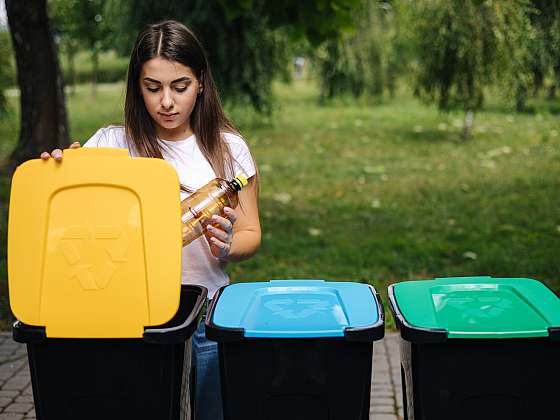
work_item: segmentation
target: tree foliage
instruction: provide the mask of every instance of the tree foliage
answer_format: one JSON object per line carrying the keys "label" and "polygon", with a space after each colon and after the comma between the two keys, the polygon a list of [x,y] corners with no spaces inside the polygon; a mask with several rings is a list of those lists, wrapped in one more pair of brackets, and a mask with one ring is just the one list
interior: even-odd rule
{"label": "tree foliage", "polygon": [[[532,0],[533,10],[529,17],[533,28],[535,32],[535,36],[529,48],[529,57],[532,74],[533,93],[536,93],[543,88],[548,87],[550,98],[555,95],[556,90],[560,88],[560,0]],[[546,86],[547,78],[550,83]]]}
{"label": "tree foliage", "polygon": [[193,28],[200,37],[207,51],[218,87],[223,98],[228,101],[248,104],[264,114],[272,110],[272,81],[278,77],[286,77],[288,65],[291,60],[290,47],[292,41],[305,37],[313,43],[317,43],[328,37],[335,36],[352,23],[349,17],[357,0],[314,0],[303,2],[295,0],[191,0],[151,1],[129,0],[122,1],[110,0],[107,14],[115,19],[111,26],[120,29],[115,35],[113,45],[118,45],[122,53],[129,52],[136,35],[143,25],[166,19],[179,20]]}
{"label": "tree foliage", "polygon": [[435,102],[443,111],[457,108],[473,111],[482,107],[487,88],[497,88],[518,111],[523,111],[531,92],[536,93],[544,87],[548,88],[551,98],[560,82],[560,0],[427,0],[419,2],[408,0],[363,0],[353,13],[355,31],[329,40],[314,53],[320,80],[322,99],[343,95],[362,96],[379,96],[385,91],[393,92],[399,75],[409,75],[415,93],[427,102]]}
{"label": "tree foliage", "polygon": [[50,0],[49,5],[51,18],[54,32],[58,35],[60,49],[67,55],[70,69],[70,83],[74,85],[74,57],[78,49],[87,49],[90,53],[93,67],[92,78],[93,93],[95,94],[100,49],[110,47],[108,42],[110,31],[107,20],[105,18],[106,0]]}
{"label": "tree foliage", "polygon": [[517,84],[516,89],[526,85],[528,73],[526,40],[534,36],[527,17],[527,2],[520,0],[505,1],[447,0],[427,0],[413,4],[409,17],[416,43],[417,59],[417,93],[426,100],[436,102],[440,109],[460,108],[473,111],[479,109],[483,105],[485,88],[495,83],[505,83],[512,88]]}
{"label": "tree foliage", "polygon": [[353,12],[354,30],[339,37],[334,37],[325,42],[314,54],[320,80],[322,100],[344,95],[379,97],[386,90],[393,94],[398,73],[402,70],[402,45],[400,41],[399,26],[397,21],[398,17],[391,2],[374,0],[363,0]]}
{"label": "tree foliage", "polygon": [[271,28],[286,27],[292,39],[306,39],[315,47],[325,40],[338,37],[342,31],[353,30],[354,24],[353,10],[360,4],[360,0],[308,0],[303,2],[299,0],[219,0],[225,11],[230,21],[251,12],[255,8],[259,8],[262,16],[267,19]]}

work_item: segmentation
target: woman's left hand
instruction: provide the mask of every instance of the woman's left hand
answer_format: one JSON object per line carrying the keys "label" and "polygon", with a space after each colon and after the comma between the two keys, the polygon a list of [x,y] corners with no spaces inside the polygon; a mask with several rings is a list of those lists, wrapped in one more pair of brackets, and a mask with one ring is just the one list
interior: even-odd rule
{"label": "woman's left hand", "polygon": [[232,209],[228,207],[224,207],[224,217],[216,215],[213,216],[211,222],[206,227],[204,234],[209,244],[212,255],[217,258],[222,259],[226,259],[230,252],[233,235],[233,225],[237,218],[236,212]]}

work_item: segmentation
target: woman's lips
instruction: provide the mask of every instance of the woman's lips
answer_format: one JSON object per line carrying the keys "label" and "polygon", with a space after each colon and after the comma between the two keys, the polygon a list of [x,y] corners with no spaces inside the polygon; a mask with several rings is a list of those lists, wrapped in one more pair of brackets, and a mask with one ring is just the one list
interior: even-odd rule
{"label": "woman's lips", "polygon": [[165,120],[172,120],[179,114],[177,113],[159,113],[161,117]]}

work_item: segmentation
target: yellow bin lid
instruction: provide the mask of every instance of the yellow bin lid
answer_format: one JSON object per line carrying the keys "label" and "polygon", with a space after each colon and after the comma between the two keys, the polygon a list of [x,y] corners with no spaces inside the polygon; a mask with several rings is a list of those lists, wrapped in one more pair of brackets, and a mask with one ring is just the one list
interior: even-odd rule
{"label": "yellow bin lid", "polygon": [[172,318],[179,306],[181,275],[181,216],[179,180],[173,167],[163,160],[148,158],[130,158],[124,149],[85,148],[65,151],[63,162],[31,160],[18,167],[12,179],[8,233],[8,278],[11,309],[18,319],[28,325],[45,326],[47,338],[137,338],[143,335],[144,327],[162,324]]}

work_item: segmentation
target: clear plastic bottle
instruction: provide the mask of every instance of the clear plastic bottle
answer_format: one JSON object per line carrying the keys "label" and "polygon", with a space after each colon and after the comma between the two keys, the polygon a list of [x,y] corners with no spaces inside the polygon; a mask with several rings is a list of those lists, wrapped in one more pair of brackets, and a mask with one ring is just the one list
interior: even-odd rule
{"label": "clear plastic bottle", "polygon": [[191,195],[181,202],[182,214],[182,229],[183,247],[187,245],[202,235],[205,227],[210,221],[213,215],[222,215],[224,206],[235,208],[238,203],[238,193],[248,182],[246,178],[242,176],[237,176],[233,180],[229,181],[219,178],[213,180],[191,194]]}

